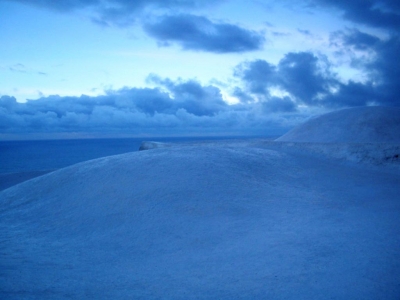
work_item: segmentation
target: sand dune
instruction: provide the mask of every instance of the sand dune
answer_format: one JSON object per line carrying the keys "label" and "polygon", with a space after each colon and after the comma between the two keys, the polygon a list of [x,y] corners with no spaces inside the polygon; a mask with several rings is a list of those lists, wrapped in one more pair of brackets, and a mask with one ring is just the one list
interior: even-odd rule
{"label": "sand dune", "polygon": [[[7,299],[308,299],[397,299],[400,294],[400,225],[400,173],[395,160],[382,164],[338,159],[331,147],[321,155],[293,143],[254,141],[227,141],[188,145],[172,145],[84,162],[28,181],[0,192],[0,299]],[[350,119],[359,113],[351,110]]]}

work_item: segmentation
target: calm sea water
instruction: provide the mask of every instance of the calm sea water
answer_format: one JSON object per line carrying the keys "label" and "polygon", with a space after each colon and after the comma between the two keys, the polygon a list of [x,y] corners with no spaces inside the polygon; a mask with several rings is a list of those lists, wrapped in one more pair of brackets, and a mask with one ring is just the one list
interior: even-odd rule
{"label": "calm sea water", "polygon": [[120,154],[139,150],[140,145],[143,140],[149,141],[172,142],[189,142],[191,141],[227,139],[219,137],[217,138],[149,138],[99,139],[60,140],[28,141],[0,141],[0,174],[21,172],[38,171],[54,170],[84,161],[101,157]]}

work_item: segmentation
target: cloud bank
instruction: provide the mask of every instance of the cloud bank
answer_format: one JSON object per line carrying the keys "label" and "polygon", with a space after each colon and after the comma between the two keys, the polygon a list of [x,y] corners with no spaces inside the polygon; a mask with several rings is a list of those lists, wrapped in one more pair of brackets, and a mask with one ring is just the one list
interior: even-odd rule
{"label": "cloud bank", "polygon": [[24,133],[87,133],[99,136],[103,134],[126,134],[135,136],[146,135],[160,136],[168,135],[280,135],[296,124],[306,115],[284,115],[264,114],[261,103],[254,103],[245,107],[241,105],[229,105],[223,100],[219,89],[214,86],[204,86],[195,80],[183,81],[173,81],[169,79],[161,79],[153,75],[151,79],[161,85],[165,91],[158,88],[125,88],[114,91],[108,91],[105,95],[94,97],[87,96],[71,97],[50,96],[28,101],[24,103],[18,103],[15,98],[3,95],[0,99],[0,131],[3,137]]}

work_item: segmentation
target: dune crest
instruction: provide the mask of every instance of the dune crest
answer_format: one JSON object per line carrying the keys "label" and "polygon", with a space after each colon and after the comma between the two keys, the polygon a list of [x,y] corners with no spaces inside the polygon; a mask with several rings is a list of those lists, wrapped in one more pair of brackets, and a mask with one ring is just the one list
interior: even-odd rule
{"label": "dune crest", "polygon": [[400,143],[400,108],[394,107],[355,107],[336,111],[315,117],[300,125],[279,138],[275,141],[294,142],[331,143]]}

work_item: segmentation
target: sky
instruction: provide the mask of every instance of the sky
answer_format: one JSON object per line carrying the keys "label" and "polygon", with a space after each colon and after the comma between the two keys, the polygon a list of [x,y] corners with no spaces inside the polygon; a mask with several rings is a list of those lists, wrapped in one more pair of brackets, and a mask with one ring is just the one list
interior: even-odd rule
{"label": "sky", "polygon": [[3,44],[0,50],[0,139],[185,136],[261,135],[266,136],[280,135],[313,115],[348,107],[377,105],[382,106],[400,106],[400,98],[396,95],[400,88],[400,2],[396,0],[296,0],[251,0],[247,1],[229,0],[69,0],[62,1],[40,0],[0,0],[0,38]]}

